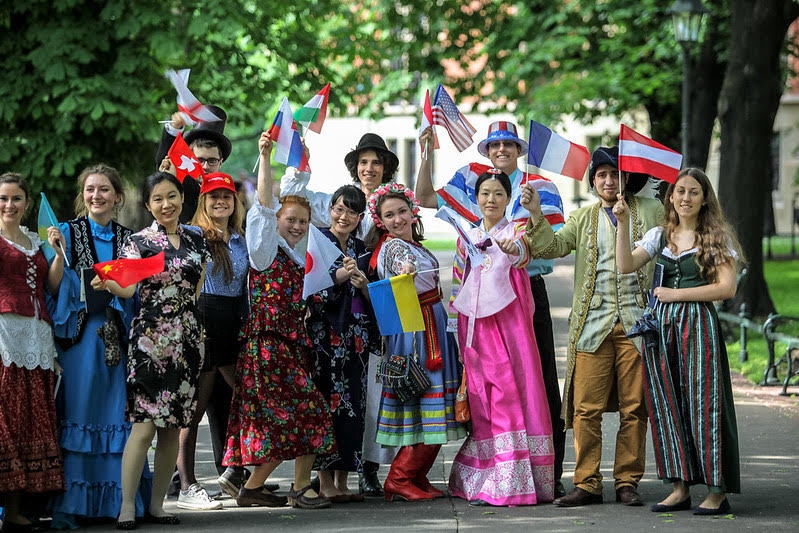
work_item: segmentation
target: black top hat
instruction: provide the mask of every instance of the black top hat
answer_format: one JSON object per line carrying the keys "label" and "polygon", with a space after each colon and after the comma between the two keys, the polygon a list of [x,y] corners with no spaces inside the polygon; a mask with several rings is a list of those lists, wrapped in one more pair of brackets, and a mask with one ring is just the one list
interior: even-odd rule
{"label": "black top hat", "polygon": [[[593,189],[594,185],[594,178],[599,166],[604,165],[611,165],[618,170],[618,159],[619,151],[618,146],[608,147],[602,147],[600,146],[592,152],[589,168],[589,187]],[[627,180],[624,190],[632,194],[638,193],[646,184],[649,179],[648,175],[640,173],[628,173]]]}
{"label": "black top hat", "polygon": [[357,163],[360,153],[367,150],[374,150],[377,154],[382,154],[385,159],[383,182],[387,182],[391,180],[398,169],[399,163],[398,157],[392,152],[388,148],[383,138],[376,134],[372,133],[366,133],[361,138],[356,148],[350,151],[344,158],[345,164],[353,177],[357,177]]}
{"label": "black top hat", "polygon": [[183,135],[184,139],[188,145],[199,139],[210,139],[217,143],[220,149],[222,159],[228,159],[232,149],[231,141],[224,135],[224,130],[227,118],[226,112],[217,106],[210,105],[205,106],[214,113],[221,120],[210,122],[202,122],[196,127],[190,130]]}

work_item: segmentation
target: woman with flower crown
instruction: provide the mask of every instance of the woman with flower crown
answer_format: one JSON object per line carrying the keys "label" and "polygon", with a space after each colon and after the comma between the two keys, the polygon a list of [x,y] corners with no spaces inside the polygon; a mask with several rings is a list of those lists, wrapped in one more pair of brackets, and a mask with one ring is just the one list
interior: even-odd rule
{"label": "woman with flower crown", "polygon": [[370,198],[368,208],[374,224],[365,240],[367,247],[374,249],[370,266],[381,279],[404,274],[412,274],[425,322],[425,331],[393,335],[385,338],[385,355],[418,356],[430,379],[432,385],[419,397],[402,403],[390,386],[385,386],[380,408],[376,442],[386,446],[401,446],[384,484],[385,499],[391,502],[395,496],[408,501],[430,500],[444,494],[433,486],[426,477],[443,443],[464,437],[466,431],[456,421],[454,415],[454,399],[459,380],[457,349],[446,333],[447,313],[441,299],[437,258],[419,242],[423,239],[423,229],[419,215],[419,203],[411,190],[397,183],[389,183],[378,188]]}

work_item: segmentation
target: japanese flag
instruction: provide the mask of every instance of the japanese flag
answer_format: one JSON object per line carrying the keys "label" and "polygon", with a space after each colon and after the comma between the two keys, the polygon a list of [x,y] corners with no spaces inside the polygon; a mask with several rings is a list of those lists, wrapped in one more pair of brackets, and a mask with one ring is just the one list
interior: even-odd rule
{"label": "japanese flag", "polygon": [[329,273],[329,268],[342,254],[341,250],[318,230],[314,225],[309,226],[308,244],[306,253],[305,274],[303,289],[303,299],[331,286],[335,283]]}

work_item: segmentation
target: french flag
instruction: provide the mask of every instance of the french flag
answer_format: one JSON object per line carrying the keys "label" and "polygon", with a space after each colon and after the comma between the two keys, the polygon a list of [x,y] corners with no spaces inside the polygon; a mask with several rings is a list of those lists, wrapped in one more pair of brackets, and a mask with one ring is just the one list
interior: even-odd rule
{"label": "french flag", "polygon": [[639,133],[623,124],[620,125],[619,147],[619,170],[630,172],[647,174],[672,184],[676,182],[682,163],[683,155]]}
{"label": "french flag", "polygon": [[306,156],[300,135],[295,127],[292,112],[288,100],[284,97],[280,107],[271,127],[268,132],[271,139],[275,140],[275,161],[297,169],[304,172],[311,172],[307,156]]}
{"label": "french flag", "polygon": [[545,126],[541,124],[531,120],[530,124],[528,157],[527,161],[529,165],[536,167],[538,174],[550,179],[554,176],[566,176],[579,181],[584,177],[590,161],[590,154],[585,147],[574,143],[555,133]]}

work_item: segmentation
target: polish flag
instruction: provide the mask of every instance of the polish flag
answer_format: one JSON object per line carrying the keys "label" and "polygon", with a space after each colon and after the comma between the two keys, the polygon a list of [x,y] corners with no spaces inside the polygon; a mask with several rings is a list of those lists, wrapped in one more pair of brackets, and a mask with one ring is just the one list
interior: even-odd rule
{"label": "polish flag", "polygon": [[183,138],[182,132],[179,132],[168,152],[168,156],[176,168],[176,177],[182,183],[187,175],[197,179],[203,175],[203,170],[202,166],[191,149]]}
{"label": "polish flag", "polygon": [[182,115],[185,122],[190,125],[195,126],[203,122],[210,122],[222,120],[199,101],[187,87],[190,71],[190,69],[183,69],[179,71],[171,70],[166,71],[165,75],[172,83],[177,92],[177,100],[178,108]]}
{"label": "polish flag", "polygon": [[330,275],[329,269],[342,254],[341,250],[314,226],[310,224],[309,228],[305,267],[305,275],[303,287],[303,299],[322,290],[334,285],[333,279]]}
{"label": "polish flag", "polygon": [[[421,125],[419,129],[419,137],[421,137],[422,133],[429,127],[433,126],[433,112],[429,95],[429,90],[426,90],[423,108],[423,113],[421,119]],[[421,144],[422,152],[422,159],[428,159],[428,153],[426,144]],[[436,137],[435,132],[433,129],[433,149],[437,149],[440,147],[437,136]]]}
{"label": "polish flag", "polygon": [[619,156],[619,170],[630,172],[647,174],[670,183],[675,183],[681,167],[683,156],[679,153],[637,132],[622,123],[620,127]]}
{"label": "polish flag", "polygon": [[271,127],[268,132],[270,137],[275,143],[275,161],[297,169],[304,172],[309,172],[311,171],[306,153],[299,133],[296,128],[290,106],[288,100],[284,97],[280,107]]}
{"label": "polish flag", "polygon": [[590,161],[590,154],[585,147],[574,143],[555,133],[545,126],[532,120],[530,124],[528,155],[527,162],[536,168],[533,172],[549,179],[555,176],[565,176],[579,181],[583,179]]}
{"label": "polish flag", "polygon": [[317,133],[321,133],[322,126],[326,118],[330,87],[330,83],[327,83],[318,93],[301,108],[294,113],[294,119],[308,129]]}

